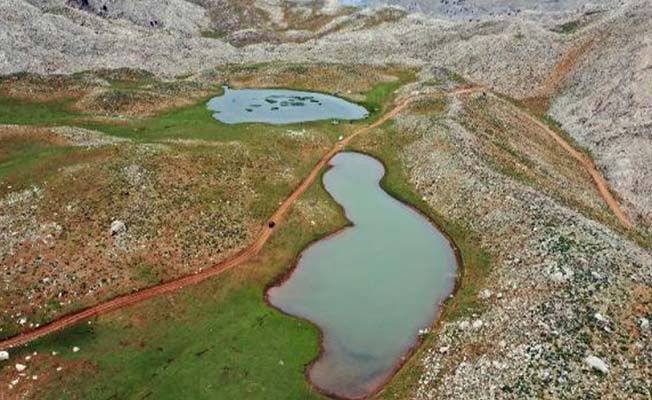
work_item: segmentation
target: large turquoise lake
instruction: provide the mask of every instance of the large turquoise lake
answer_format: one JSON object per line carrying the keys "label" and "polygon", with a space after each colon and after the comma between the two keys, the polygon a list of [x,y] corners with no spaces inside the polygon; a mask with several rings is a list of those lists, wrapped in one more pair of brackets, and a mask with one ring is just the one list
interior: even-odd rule
{"label": "large turquoise lake", "polygon": [[290,314],[308,319],[320,327],[324,335],[323,354],[309,371],[310,380],[322,390],[339,396],[356,398],[368,395],[387,379],[416,342],[419,330],[428,327],[433,323],[439,306],[453,291],[457,266],[454,252],[446,237],[420,214],[387,194],[378,184],[384,173],[384,166],[374,158],[359,153],[343,152],[331,159],[332,168],[322,177],[325,188],[344,209],[353,226],[308,247],[301,255],[296,268],[285,282],[269,290],[268,298],[273,305]]}
{"label": "large turquoise lake", "polygon": [[320,93],[279,89],[245,89],[233,90],[226,87],[223,95],[211,99],[207,104],[208,109],[214,111],[213,117],[226,124],[251,123],[286,124],[333,119],[338,120],[356,120],[364,118],[368,115],[368,111],[362,106],[349,102],[341,98]]}

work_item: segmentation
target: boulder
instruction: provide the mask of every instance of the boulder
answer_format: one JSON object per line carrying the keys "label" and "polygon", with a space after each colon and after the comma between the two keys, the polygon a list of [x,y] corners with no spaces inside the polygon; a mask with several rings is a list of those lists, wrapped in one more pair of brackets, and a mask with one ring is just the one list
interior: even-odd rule
{"label": "boulder", "polygon": [[116,236],[121,234],[125,232],[126,230],[126,224],[122,221],[118,220],[114,220],[111,224],[111,228],[110,228],[112,236]]}
{"label": "boulder", "polygon": [[603,324],[607,324],[609,321],[608,319],[603,316],[599,313],[595,313],[594,315],[594,319],[598,322]]}
{"label": "boulder", "polygon": [[9,360],[9,353],[6,351],[0,351],[0,361],[4,361]]}
{"label": "boulder", "polygon": [[650,325],[650,323],[648,319],[646,318],[641,318],[640,321],[640,329],[643,331],[645,331],[649,329]]}
{"label": "boulder", "polygon": [[601,359],[597,357],[590,355],[585,358],[584,361],[587,366],[604,374],[606,374],[610,371],[606,363]]}

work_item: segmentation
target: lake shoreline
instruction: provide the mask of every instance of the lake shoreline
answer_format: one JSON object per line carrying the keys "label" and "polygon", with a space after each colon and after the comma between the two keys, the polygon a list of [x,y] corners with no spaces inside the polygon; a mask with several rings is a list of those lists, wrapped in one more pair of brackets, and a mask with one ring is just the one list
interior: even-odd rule
{"label": "lake shoreline", "polygon": [[339,96],[312,91],[280,88],[243,88],[233,89],[225,85],[221,95],[210,98],[206,104],[206,108],[213,112],[212,117],[223,124],[230,125],[245,123],[261,123],[273,125],[288,125],[320,121],[358,121],[370,117],[370,111],[361,105]]}
{"label": "lake shoreline", "polygon": [[[373,397],[382,391],[385,387],[414,355],[424,342],[425,335],[416,335],[416,337],[384,377],[374,384],[372,389],[362,396],[349,396],[336,393],[320,387],[311,379],[310,372],[314,365],[323,359],[326,351],[324,341],[326,329],[318,325],[306,316],[291,314],[270,302],[270,290],[282,286],[296,271],[304,253],[317,243],[337,236],[355,226],[347,216],[344,208],[325,187],[324,176],[333,166],[329,161],[328,167],[321,173],[320,184],[325,191],[337,205],[341,213],[345,218],[348,224],[323,237],[317,238],[304,247],[294,260],[290,268],[266,285],[263,297],[267,305],[283,314],[292,318],[307,322],[317,328],[319,332],[319,354],[310,363],[305,366],[304,373],[306,380],[315,391],[330,398],[346,400],[357,400]],[[383,173],[377,185],[388,197],[425,220],[432,228],[443,236],[452,251],[455,262],[455,272],[453,276],[451,289],[449,294],[437,302],[433,309],[433,316],[429,319],[428,328],[429,333],[436,328],[450,298],[454,296],[460,286],[464,268],[460,250],[450,235],[443,230],[439,224],[414,205],[403,201],[396,197],[382,184],[387,175],[388,168],[384,161],[374,155],[361,151],[346,150],[336,154],[356,153],[371,158],[382,165]]]}

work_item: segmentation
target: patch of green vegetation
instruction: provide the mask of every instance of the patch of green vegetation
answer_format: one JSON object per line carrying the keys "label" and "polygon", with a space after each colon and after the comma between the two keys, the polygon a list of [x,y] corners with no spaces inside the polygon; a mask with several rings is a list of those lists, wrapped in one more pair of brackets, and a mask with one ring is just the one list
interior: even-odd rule
{"label": "patch of green vegetation", "polygon": [[[131,121],[124,123],[88,123],[83,126],[90,129],[98,130],[111,135],[145,141],[152,141],[168,139],[195,139],[225,141],[237,140],[242,141],[253,141],[252,138],[259,138],[263,135],[272,135],[281,133],[289,129],[295,129],[307,126],[326,132],[331,132],[335,131],[329,121],[320,121],[280,126],[272,126],[265,124],[238,124],[232,125],[221,123],[212,117],[213,111],[206,109],[206,103],[213,95],[199,101],[193,105],[166,111],[151,117]],[[380,115],[384,105],[388,103],[393,96],[393,92],[400,86],[402,81],[394,81],[380,84],[367,94],[367,100],[361,104],[368,109],[372,118]],[[353,124],[366,123],[363,121],[352,121]]]}
{"label": "patch of green vegetation", "polygon": [[[383,129],[370,133],[368,137],[355,140],[351,147],[352,150],[365,152],[381,160],[386,165],[386,173],[381,182],[383,189],[399,200],[414,207],[434,222],[442,232],[446,234],[455,245],[461,260],[459,286],[453,298],[448,300],[445,304],[439,321],[450,321],[459,319],[481,311],[483,305],[478,301],[477,293],[483,288],[491,267],[491,256],[479,246],[479,238],[464,225],[458,222],[449,220],[431,207],[417,192],[411,184],[404,164],[401,159],[402,152],[410,144],[410,139],[399,132],[394,125],[385,125]],[[386,399],[400,399],[407,398],[421,375],[421,368],[418,362],[424,350],[433,347],[434,335],[430,335],[424,338],[424,344],[416,352],[382,392],[375,397]]]}
{"label": "patch of green vegetation", "polygon": [[149,264],[143,263],[137,266],[137,278],[141,281],[145,283],[150,286],[161,283],[161,280],[155,267]]}
{"label": "patch of green vegetation", "polygon": [[[214,111],[208,110],[205,103],[214,96],[210,96],[199,101],[193,105],[166,111],[151,117],[140,119],[134,119],[127,122],[113,123],[85,123],[83,127],[100,131],[115,136],[146,142],[157,141],[169,139],[196,139],[212,141],[240,141],[252,143],[272,137],[277,138],[289,129],[301,129],[305,127],[313,128],[329,137],[336,138],[340,129],[334,128],[329,121],[318,121],[286,125],[272,126],[268,124],[251,123],[230,125],[221,122],[212,117]],[[363,123],[363,121],[353,121],[352,123]]]}
{"label": "patch of green vegetation", "polygon": [[[84,126],[90,129],[95,129],[111,135],[143,141],[152,141],[168,139],[195,139],[224,141],[246,139],[247,135],[263,130],[255,124],[247,124],[229,125],[221,123],[212,117],[213,111],[206,109],[206,98],[191,106],[173,109],[154,116],[141,119],[137,119],[124,123],[89,123]],[[265,131],[275,130],[266,126]]]}
{"label": "patch of green vegetation", "polygon": [[448,104],[447,99],[443,97],[425,97],[417,99],[410,104],[410,110],[411,112],[423,115],[438,115],[442,113],[447,110]]}
{"label": "patch of green vegetation", "polygon": [[65,153],[68,149],[58,147],[35,144],[35,145],[16,151],[10,152],[8,156],[0,160],[0,179],[3,179],[9,176],[13,176],[27,172],[43,161],[55,155]]}
{"label": "patch of green vegetation", "polygon": [[561,124],[548,114],[541,114],[538,110],[534,110],[524,104],[523,102],[501,93],[493,93],[499,98],[508,102],[529,114],[538,119],[561,136],[566,141],[576,149],[581,152],[590,159],[594,160],[593,156],[589,150],[582,147],[576,142],[576,140],[563,129]]}
{"label": "patch of green vegetation", "polygon": [[175,80],[179,81],[183,81],[193,76],[193,73],[191,72],[187,72],[189,73],[186,73],[178,75],[175,76]]}
{"label": "patch of green vegetation", "polygon": [[57,146],[40,143],[36,140],[23,146],[11,146],[8,141],[0,140],[0,146],[8,146],[0,149],[0,196],[12,191],[20,191],[47,180],[54,175],[62,168],[76,163],[85,162],[93,159],[101,153],[101,151],[85,151],[69,146]]}
{"label": "patch of green vegetation", "polygon": [[466,79],[461,75],[456,72],[451,72],[450,75],[451,79],[455,82],[462,85],[468,83]]}
{"label": "patch of green vegetation", "polygon": [[552,29],[554,32],[564,34],[571,34],[578,30],[580,28],[581,24],[579,20],[573,20],[556,26]]}
{"label": "patch of green vegetation", "polygon": [[534,170],[535,166],[534,162],[522,154],[508,146],[504,141],[494,141],[493,144],[508,156],[512,160],[499,160],[491,158],[487,161],[495,170],[503,174],[523,183],[528,186],[535,188],[537,187],[537,183],[533,176],[527,172]]}
{"label": "patch of green vegetation", "polygon": [[369,119],[373,121],[375,119],[381,116],[385,109],[384,107],[390,104],[395,95],[396,90],[407,83],[415,80],[416,78],[414,71],[405,71],[398,74],[398,79],[378,84],[366,94],[365,101],[358,103],[365,107],[369,112]]}
{"label": "patch of green vegetation", "polygon": [[47,137],[40,134],[28,130],[14,135],[7,135],[0,138],[0,196],[12,191],[18,191],[26,189],[32,185],[39,184],[58,173],[62,168],[76,164],[96,160],[105,153],[105,149],[95,149],[91,150],[70,146],[56,145],[48,141]]}
{"label": "patch of green vegetation", "polygon": [[577,246],[576,241],[572,238],[563,235],[559,235],[556,241],[552,242],[550,250],[555,253],[564,254],[568,252],[572,248]]}
{"label": "patch of green vegetation", "polygon": [[366,94],[365,101],[361,103],[364,107],[368,109],[371,115],[375,115],[379,114],[382,110],[382,105],[386,99],[392,95],[393,93],[400,85],[399,81],[391,81],[376,85],[373,89]]}
{"label": "patch of green vegetation", "polygon": [[208,30],[204,30],[200,32],[201,36],[202,37],[212,39],[221,39],[225,38],[227,34],[225,31]]}
{"label": "patch of green vegetation", "polygon": [[[329,121],[322,121],[280,126],[272,126],[260,124],[242,124],[230,125],[221,123],[212,118],[213,111],[206,109],[206,103],[211,97],[221,95],[220,89],[216,88],[216,94],[201,99],[192,105],[168,110],[149,117],[112,122],[93,120],[94,115],[73,110],[74,98],[63,101],[42,102],[19,100],[0,96],[0,123],[30,125],[75,125],[100,131],[112,135],[142,141],[155,141],[169,139],[195,139],[225,141],[241,140],[265,134],[274,134],[290,129],[300,128],[304,126],[314,127],[324,132],[334,131]],[[172,90],[173,83],[154,83],[151,77],[137,70],[103,71],[101,75],[110,81],[113,90],[104,93],[99,100],[107,108],[116,110],[134,101],[148,101],[148,92],[138,91],[145,85],[155,85],[160,89]],[[399,72],[397,80],[378,84],[366,94],[366,99],[361,104],[370,111],[370,119],[377,118],[384,110],[385,105],[389,104],[400,86],[414,79],[415,74],[412,70]],[[255,72],[267,64],[239,66],[240,70]],[[303,65],[291,65],[287,68],[306,69]],[[354,121],[353,124],[364,124],[368,121]]]}
{"label": "patch of green vegetation", "polygon": [[[46,354],[54,350],[60,352],[63,366],[72,361],[91,363],[73,373],[63,374],[53,381],[42,381],[42,398],[135,399],[146,397],[161,399],[191,398],[196,399],[321,399],[305,380],[304,368],[319,352],[319,331],[308,322],[289,317],[267,306],[263,300],[266,286],[291,266],[298,253],[310,243],[343,226],[346,222],[342,215],[334,220],[323,217],[316,226],[299,213],[291,213],[287,221],[274,236],[256,260],[197,285],[94,320],[92,324],[81,323],[62,332],[39,340],[18,351],[25,354],[35,351]],[[309,204],[326,201],[336,208],[321,185],[313,185],[303,199]],[[77,354],[70,351],[73,345],[82,348]]]}
{"label": "patch of green vegetation", "polygon": [[32,125],[55,124],[63,125],[72,123],[76,120],[84,116],[84,114],[73,109],[74,100],[70,99],[59,102],[38,102],[0,96],[0,124]]}

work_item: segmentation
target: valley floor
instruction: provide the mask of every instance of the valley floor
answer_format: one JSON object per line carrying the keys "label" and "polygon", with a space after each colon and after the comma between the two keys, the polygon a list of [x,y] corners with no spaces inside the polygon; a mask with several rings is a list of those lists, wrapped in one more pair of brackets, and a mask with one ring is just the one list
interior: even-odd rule
{"label": "valley floor", "polygon": [[[342,148],[370,153],[387,164],[383,187],[397,198],[418,208],[441,227],[458,247],[464,266],[459,288],[418,350],[377,397],[400,399],[522,397],[588,398],[650,397],[652,354],[649,324],[652,295],[652,256],[642,246],[650,239],[618,214],[618,199],[600,189],[586,159],[563,142],[564,133],[545,124],[516,101],[473,86],[443,70],[313,64],[302,65],[268,64],[217,70],[210,80],[164,82],[129,70],[96,73],[40,83],[40,77],[7,77],[2,83],[3,102],[12,106],[1,115],[0,189],[3,205],[3,276],[1,337],[9,337],[100,301],[192,273],[226,259],[253,242],[270,217],[281,222],[267,244],[237,267],[203,282],[79,324],[11,351],[11,360],[1,365],[0,382],[14,398],[96,398],[109,395],[119,398],[235,398],[319,398],[305,380],[304,367],[319,354],[317,328],[271,310],[263,301],[264,288],[290,267],[305,245],[345,225],[340,209],[317,183],[328,156]],[[369,108],[376,122],[333,125],[329,122],[284,127],[224,126],[211,119],[203,104],[225,81],[237,86],[286,86],[341,93]],[[63,98],[52,98],[46,89],[55,84],[65,89]],[[608,372],[598,371],[595,358],[606,364]],[[111,231],[116,219],[127,227]],[[16,371],[15,362],[26,364],[26,371]],[[32,97],[18,100],[16,93],[30,93]],[[307,79],[296,81],[298,68]]]}

